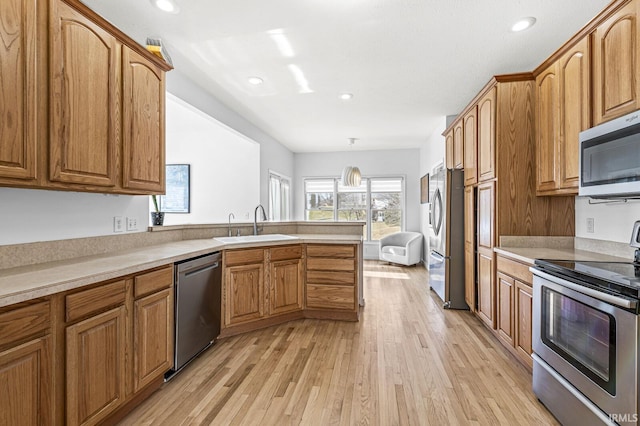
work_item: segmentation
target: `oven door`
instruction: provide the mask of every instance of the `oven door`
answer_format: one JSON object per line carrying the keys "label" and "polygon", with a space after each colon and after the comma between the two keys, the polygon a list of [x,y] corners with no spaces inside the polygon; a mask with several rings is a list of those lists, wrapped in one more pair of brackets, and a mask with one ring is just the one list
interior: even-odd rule
{"label": "oven door", "polygon": [[630,301],[581,286],[535,269],[533,287],[534,293],[533,350],[536,354],[579,391],[606,413],[636,413],[638,404],[637,389],[638,384],[637,365],[638,341],[637,316],[615,305],[625,306]]}

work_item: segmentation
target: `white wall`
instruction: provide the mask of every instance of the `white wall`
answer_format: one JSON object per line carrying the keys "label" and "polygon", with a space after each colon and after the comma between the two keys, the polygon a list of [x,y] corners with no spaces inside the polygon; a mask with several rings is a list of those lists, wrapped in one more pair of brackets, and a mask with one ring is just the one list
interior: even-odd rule
{"label": "white wall", "polygon": [[166,213],[164,225],[226,222],[229,214],[233,212],[236,221],[249,219],[249,215],[260,202],[260,145],[171,94],[167,94],[166,123],[166,164],[190,164],[190,213]]}
{"label": "white wall", "polygon": [[[625,243],[629,243],[634,222],[640,219],[640,201],[638,200],[625,203],[621,202],[590,205],[588,197],[576,197],[575,207],[576,231],[577,237],[611,241]],[[587,232],[587,218],[594,218],[594,233]],[[597,200],[592,200],[593,203],[601,203]]]}
{"label": "white wall", "polygon": [[[400,150],[357,151],[314,153],[298,153],[294,154],[295,162],[294,193],[293,200],[293,215],[296,220],[304,220],[304,192],[303,179],[311,177],[339,177],[346,165],[358,166],[364,177],[405,176],[406,208],[406,231],[420,231],[420,200],[419,149],[413,149]],[[365,258],[377,258],[377,244],[365,247]]]}
{"label": "white wall", "polygon": [[[447,125],[447,118],[443,116],[437,126],[420,149],[420,176],[423,176],[427,173],[431,173],[433,166],[444,160],[445,152],[445,138],[441,135]],[[428,259],[429,248],[428,244],[429,228],[428,222],[429,204],[420,204],[420,231],[425,236],[423,254],[424,261]]]}
{"label": "white wall", "polygon": [[[292,152],[272,137],[261,130],[245,118],[231,110],[215,98],[209,95],[205,91],[183,75],[177,69],[167,73],[167,91],[192,105],[217,120],[260,144],[260,202],[266,208],[268,204],[268,174],[271,170],[292,178],[294,171],[294,157]],[[295,188],[295,181],[291,184]]]}
{"label": "white wall", "polygon": [[137,223],[137,232],[146,231],[149,221],[148,196],[111,195],[71,192],[7,188],[0,188],[0,245],[24,243],[86,237],[113,234],[113,216],[135,218]]}

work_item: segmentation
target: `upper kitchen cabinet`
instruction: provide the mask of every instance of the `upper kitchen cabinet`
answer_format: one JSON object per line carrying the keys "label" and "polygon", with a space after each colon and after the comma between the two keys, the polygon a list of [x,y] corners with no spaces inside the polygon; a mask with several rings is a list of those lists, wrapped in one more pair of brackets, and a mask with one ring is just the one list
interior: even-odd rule
{"label": "upper kitchen cabinet", "polygon": [[164,134],[165,130],[165,87],[162,70],[149,62],[139,54],[125,46],[123,50],[123,114],[124,118],[123,145],[123,188],[136,189],[154,192],[164,192],[165,184],[164,174],[165,154]]}
{"label": "upper kitchen cabinet", "polygon": [[39,100],[40,92],[45,75],[37,58],[42,49],[46,49],[46,39],[43,34],[46,27],[42,23],[45,14],[41,11],[43,2],[23,0],[3,0],[0,4],[0,54],[2,58],[0,62],[0,133],[0,185],[33,185],[37,175],[37,159],[39,122],[38,117],[41,107]]}
{"label": "upper kitchen cabinet", "polygon": [[616,10],[597,26],[592,33],[593,49],[593,117],[594,125],[613,119],[636,110],[640,107],[640,56],[638,52],[640,36],[640,28],[638,24],[638,15],[639,1],[635,0],[624,3],[623,7]]}
{"label": "upper kitchen cabinet", "polygon": [[448,169],[453,169],[454,165],[454,134],[453,129],[445,134],[445,167]]}
{"label": "upper kitchen cabinet", "polygon": [[478,140],[477,144],[478,148],[478,181],[484,181],[492,179],[496,177],[495,163],[496,159],[496,88],[494,86],[477,102],[477,134]]}
{"label": "upper kitchen cabinet", "polygon": [[454,126],[453,135],[453,169],[463,169],[464,165],[464,158],[463,154],[464,150],[463,125],[463,120],[459,119]]}
{"label": "upper kitchen cabinet", "polygon": [[29,1],[25,0],[6,0],[0,6],[0,47],[2,54],[0,65],[0,163],[0,186],[9,186],[109,193],[142,194],[162,193],[164,189],[164,75],[171,67],[125,35],[78,0]]}
{"label": "upper kitchen cabinet", "polygon": [[579,133],[590,126],[590,57],[589,40],[586,36],[567,49],[562,56],[537,75],[536,80],[536,187],[537,195],[577,195],[578,189],[579,167]]}
{"label": "upper kitchen cabinet", "polygon": [[477,173],[477,107],[473,106],[469,112],[463,117],[464,153],[464,180],[465,186],[476,184],[478,180]]}
{"label": "upper kitchen cabinet", "polygon": [[52,15],[54,19],[52,26],[51,59],[51,131],[49,149],[49,177],[50,181],[112,187],[117,183],[117,157],[120,140],[120,90],[121,80],[120,65],[121,46],[113,36],[63,2],[52,2]]}

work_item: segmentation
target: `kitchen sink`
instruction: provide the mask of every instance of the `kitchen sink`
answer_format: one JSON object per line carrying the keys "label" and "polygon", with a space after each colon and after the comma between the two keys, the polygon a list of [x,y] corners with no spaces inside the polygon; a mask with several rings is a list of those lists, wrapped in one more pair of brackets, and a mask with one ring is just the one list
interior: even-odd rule
{"label": "kitchen sink", "polygon": [[229,244],[238,244],[242,243],[263,242],[280,241],[287,240],[296,240],[299,238],[293,236],[281,234],[265,234],[261,235],[253,235],[230,237],[215,237],[214,239],[222,243]]}

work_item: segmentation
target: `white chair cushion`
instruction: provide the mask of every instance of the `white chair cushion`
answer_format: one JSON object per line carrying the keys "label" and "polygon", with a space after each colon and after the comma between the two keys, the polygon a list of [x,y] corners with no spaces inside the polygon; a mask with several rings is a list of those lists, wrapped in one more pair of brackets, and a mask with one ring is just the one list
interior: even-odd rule
{"label": "white chair cushion", "polygon": [[404,247],[392,246],[383,246],[382,249],[382,253],[396,255],[401,256],[405,256],[406,254],[406,250]]}

